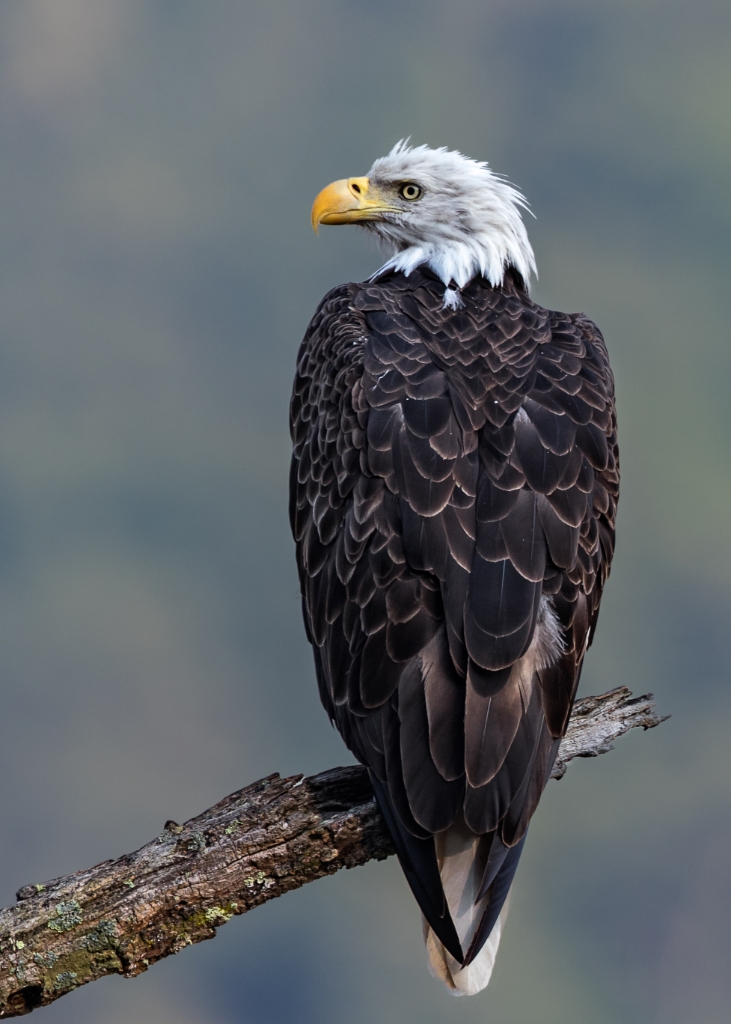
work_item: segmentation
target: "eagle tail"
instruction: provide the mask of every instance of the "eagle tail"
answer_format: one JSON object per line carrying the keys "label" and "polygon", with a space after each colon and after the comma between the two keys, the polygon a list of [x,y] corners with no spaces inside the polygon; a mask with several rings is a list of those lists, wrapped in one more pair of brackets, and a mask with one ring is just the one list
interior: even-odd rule
{"label": "eagle tail", "polygon": [[518,864],[525,838],[511,848],[505,847],[496,832],[480,836],[471,831],[461,819],[445,830],[425,839],[417,838],[404,827],[393,805],[387,788],[371,769],[369,773],[378,805],[391,834],[402,869],[422,912],[424,937],[427,948],[431,973],[443,981],[454,995],[472,995],[484,989],[489,983],[508,911],[508,895]]}
{"label": "eagle tail", "polygon": [[431,973],[442,980],[455,996],[476,994],[485,988],[490,980],[509,908],[508,896],[525,840],[508,849],[495,833],[484,836],[475,835],[463,822],[459,822],[434,837],[443,891],[462,947],[466,952],[463,962],[456,961],[424,917],[423,926]]}

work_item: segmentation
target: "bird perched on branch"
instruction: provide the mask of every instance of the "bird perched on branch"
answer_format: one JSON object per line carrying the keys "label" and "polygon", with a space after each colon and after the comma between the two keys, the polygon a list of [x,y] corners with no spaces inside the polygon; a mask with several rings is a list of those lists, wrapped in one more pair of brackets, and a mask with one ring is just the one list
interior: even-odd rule
{"label": "bird perched on branch", "polygon": [[379,807],[388,825],[404,872],[421,909],[430,967],[455,994],[474,994],[488,985],[507,911],[507,899],[529,826],[566,727],[612,559],[619,476],[613,379],[602,334],[586,316],[546,310],[529,299],[528,284],[536,264],[521,215],[524,197],[484,164],[453,152],[400,142],[364,176],[333,182],[313,202],[312,224],[359,224],[391,246],[394,254],[368,282],[338,286],[323,299],[301,344],[291,406],[291,513],[307,633],[313,647],[320,695],[326,711],[357,759],[368,767]]}

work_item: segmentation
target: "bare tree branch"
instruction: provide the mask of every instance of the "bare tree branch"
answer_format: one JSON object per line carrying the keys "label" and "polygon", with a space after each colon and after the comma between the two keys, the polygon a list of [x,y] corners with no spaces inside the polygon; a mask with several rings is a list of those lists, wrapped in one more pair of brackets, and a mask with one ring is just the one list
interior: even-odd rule
{"label": "bare tree branch", "polygon": [[[366,771],[362,767],[336,768],[310,778],[269,776],[230,796],[182,826],[169,821],[159,836],[136,852],[53,881],[21,888],[16,905],[0,910],[0,1017],[19,1016],[49,1003],[77,987],[113,972],[134,978],[158,960],[202,940],[214,937],[218,926],[264,902],[339,869],[387,857],[394,852],[387,830],[376,808]],[[651,728],[659,723],[650,694],[632,701],[626,687],[604,695],[578,700],[552,776],[560,778],[572,758],[596,756],[611,749],[611,741],[633,727]]]}
{"label": "bare tree branch", "polygon": [[631,691],[625,687],[620,687],[599,696],[583,698],[576,701],[565,736],[561,743],[551,778],[560,779],[565,774],[568,762],[577,757],[595,757],[614,749],[612,741],[632,729],[641,727],[645,730],[652,728],[667,720],[670,716],[658,717],[654,710],[655,706],[652,693],[631,700]]}

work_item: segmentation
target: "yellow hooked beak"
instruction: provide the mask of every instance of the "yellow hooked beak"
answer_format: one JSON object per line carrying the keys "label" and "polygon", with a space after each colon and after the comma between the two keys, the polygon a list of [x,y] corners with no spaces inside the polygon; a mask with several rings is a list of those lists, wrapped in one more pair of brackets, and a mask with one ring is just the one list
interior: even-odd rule
{"label": "yellow hooked beak", "polygon": [[335,181],[322,190],[315,199],[312,209],[311,220],[314,231],[318,233],[319,224],[343,224],[379,220],[382,214],[388,212],[400,212],[397,207],[390,204],[372,185],[366,176]]}

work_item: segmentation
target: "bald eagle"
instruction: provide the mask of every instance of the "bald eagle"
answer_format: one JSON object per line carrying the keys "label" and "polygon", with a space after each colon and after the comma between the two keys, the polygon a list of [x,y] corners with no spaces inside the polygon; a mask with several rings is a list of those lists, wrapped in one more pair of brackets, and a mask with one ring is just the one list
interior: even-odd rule
{"label": "bald eagle", "polygon": [[507,899],[529,826],[566,728],[612,558],[619,478],[613,379],[602,334],[586,316],[545,310],[530,299],[527,286],[536,264],[521,215],[524,197],[488,167],[456,152],[398,143],[367,175],[334,182],[315,198],[312,225],[358,223],[392,247],[393,254],[368,282],[338,286],[324,298],[307,329],[298,358],[291,408],[292,459],[290,505],[307,635],[312,644],[321,701],[352,754],[366,767],[406,878],[421,909],[430,968],[456,995],[477,993],[489,983],[507,912]]}

